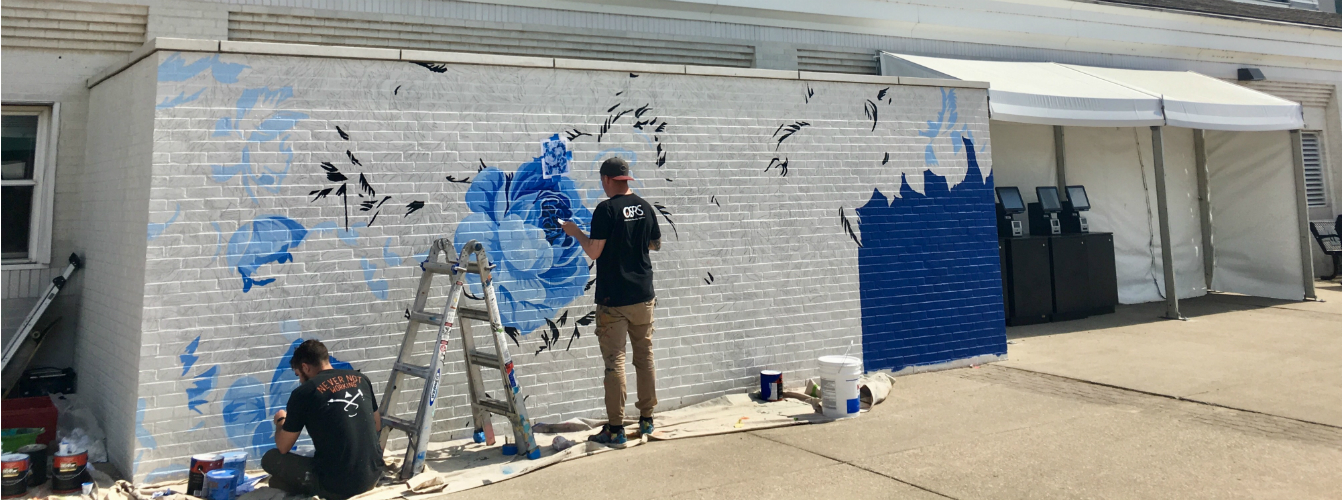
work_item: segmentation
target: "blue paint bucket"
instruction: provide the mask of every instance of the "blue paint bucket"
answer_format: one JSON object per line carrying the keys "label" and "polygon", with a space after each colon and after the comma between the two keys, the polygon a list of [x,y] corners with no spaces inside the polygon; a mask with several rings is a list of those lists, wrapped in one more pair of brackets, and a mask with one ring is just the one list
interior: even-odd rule
{"label": "blue paint bucket", "polygon": [[782,375],[782,371],[770,370],[762,370],[760,374],[761,398],[766,401],[778,401],[782,399],[783,386]]}
{"label": "blue paint bucket", "polygon": [[230,470],[235,473],[233,487],[235,489],[244,480],[247,461],[248,459],[248,453],[244,451],[234,451],[219,454],[223,457],[223,470]]}
{"label": "blue paint bucket", "polygon": [[224,469],[218,469],[206,473],[205,478],[205,498],[212,500],[234,500],[236,496],[236,492],[234,486],[236,480],[236,476],[234,470]]}

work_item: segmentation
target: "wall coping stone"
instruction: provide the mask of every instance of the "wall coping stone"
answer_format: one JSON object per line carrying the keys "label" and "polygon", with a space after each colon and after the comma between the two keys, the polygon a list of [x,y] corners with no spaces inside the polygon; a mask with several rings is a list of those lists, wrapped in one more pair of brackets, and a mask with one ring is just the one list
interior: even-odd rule
{"label": "wall coping stone", "polygon": [[644,63],[615,61],[533,57],[454,52],[261,42],[249,42],[155,37],[126,56],[125,60],[117,63],[86,80],[86,87],[91,88],[158,51],[182,51],[379,60],[397,60],[411,62],[428,62],[606,71],[659,73],[734,77],[803,80],[988,89],[988,82],[941,79],[744,68]]}

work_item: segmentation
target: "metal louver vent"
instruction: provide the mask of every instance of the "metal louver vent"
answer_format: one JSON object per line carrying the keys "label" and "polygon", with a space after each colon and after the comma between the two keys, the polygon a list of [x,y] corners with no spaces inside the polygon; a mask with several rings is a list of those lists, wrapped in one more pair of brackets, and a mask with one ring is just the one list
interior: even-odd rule
{"label": "metal louver vent", "polygon": [[1306,199],[1309,207],[1320,207],[1326,205],[1325,185],[1323,175],[1321,141],[1318,133],[1310,132],[1301,133],[1301,144],[1306,185]]}

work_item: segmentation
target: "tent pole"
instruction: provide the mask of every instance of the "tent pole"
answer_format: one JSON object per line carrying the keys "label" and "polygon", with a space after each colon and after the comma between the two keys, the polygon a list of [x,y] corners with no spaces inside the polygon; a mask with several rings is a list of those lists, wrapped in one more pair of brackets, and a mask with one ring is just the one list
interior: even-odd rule
{"label": "tent pole", "polygon": [[1156,189],[1158,209],[1158,222],[1161,241],[1162,258],[1165,286],[1166,310],[1165,319],[1184,319],[1179,311],[1176,282],[1169,223],[1162,130],[1161,126],[1151,126]]}
{"label": "tent pole", "polygon": [[1300,249],[1304,300],[1317,300],[1314,284],[1313,258],[1310,244],[1309,221],[1304,172],[1304,164],[1301,131],[1297,129],[1290,131],[1292,153],[1296,191],[1296,203],[1298,223],[1298,234]]}
{"label": "tent pole", "polygon": [[1053,129],[1055,156],[1056,185],[1060,193],[1067,193],[1066,188],[1067,183],[1066,176],[1065,145],[1063,126],[1054,125]]}
{"label": "tent pole", "polygon": [[1195,156],[1199,205],[1204,273],[1207,289],[1212,291],[1215,265],[1215,254],[1212,231],[1211,196],[1209,184],[1209,175],[1205,145],[1205,131],[1200,129],[1194,129],[1194,152]]}

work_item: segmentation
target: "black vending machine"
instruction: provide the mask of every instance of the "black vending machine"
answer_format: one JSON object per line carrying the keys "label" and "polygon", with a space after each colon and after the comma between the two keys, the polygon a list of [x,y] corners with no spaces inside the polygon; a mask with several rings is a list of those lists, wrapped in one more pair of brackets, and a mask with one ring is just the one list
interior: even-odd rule
{"label": "black vending machine", "polygon": [[1015,216],[1027,211],[1017,187],[997,187],[996,191],[998,199],[997,207],[1000,255],[1002,266],[1002,275],[1007,324],[1013,326],[1048,322],[1052,319],[1053,300],[1050,273],[1049,238],[1036,236],[1026,236]]}

